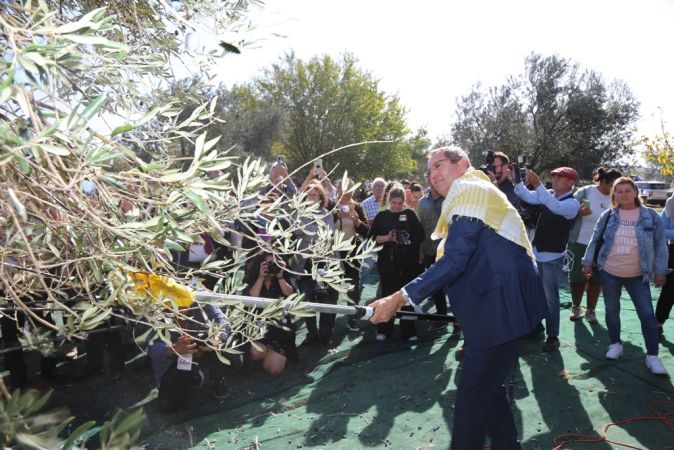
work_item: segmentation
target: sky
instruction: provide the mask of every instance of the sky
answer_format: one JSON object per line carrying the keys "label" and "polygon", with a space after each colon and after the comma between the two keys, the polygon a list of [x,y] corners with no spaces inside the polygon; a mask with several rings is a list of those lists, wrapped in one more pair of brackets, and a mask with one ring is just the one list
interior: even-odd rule
{"label": "sky", "polygon": [[408,111],[408,122],[412,129],[426,126],[432,139],[448,134],[454,118],[456,99],[468,93],[477,81],[486,86],[500,85],[510,76],[523,73],[525,58],[532,52],[544,55],[556,54],[602,74],[607,83],[616,78],[625,81],[641,104],[641,118],[637,124],[639,134],[653,135],[660,132],[661,118],[669,130],[674,129],[674,65],[671,26],[674,21],[674,0],[571,0],[559,1],[537,0],[508,1],[486,0],[455,1],[427,0],[406,1],[390,0],[267,0],[263,9],[250,13],[256,27],[252,35],[254,43],[240,54],[223,58],[218,79],[229,85],[247,81],[291,49],[302,59],[325,54],[337,57],[348,50],[359,59],[361,68],[370,72],[380,81],[380,88],[390,94],[397,94]]}

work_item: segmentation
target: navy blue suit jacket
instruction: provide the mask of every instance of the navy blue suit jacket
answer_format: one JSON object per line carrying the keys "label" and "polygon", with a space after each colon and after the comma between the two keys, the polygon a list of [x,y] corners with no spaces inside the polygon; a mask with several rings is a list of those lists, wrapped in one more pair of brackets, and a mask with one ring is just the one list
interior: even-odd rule
{"label": "navy blue suit jacket", "polygon": [[453,315],[460,321],[467,344],[476,349],[484,349],[512,341],[529,334],[547,313],[547,307],[539,274],[535,264],[524,248],[500,236],[480,220],[455,216],[450,228],[442,258],[404,288],[414,303],[418,303],[438,289],[444,288],[448,296]]}

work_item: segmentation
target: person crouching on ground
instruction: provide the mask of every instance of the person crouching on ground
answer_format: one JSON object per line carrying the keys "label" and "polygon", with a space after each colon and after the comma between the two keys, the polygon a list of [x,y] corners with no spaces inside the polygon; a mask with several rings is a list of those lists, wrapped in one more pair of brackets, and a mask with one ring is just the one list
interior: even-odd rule
{"label": "person crouching on ground", "polygon": [[[142,294],[149,294],[153,299],[166,298],[165,305],[170,308],[177,306],[175,313],[177,327],[170,332],[171,343],[163,342],[153,331],[148,337],[147,341],[149,345],[148,351],[158,391],[158,399],[159,407],[162,412],[171,412],[181,407],[186,401],[191,387],[199,387],[205,382],[204,374],[199,368],[207,368],[209,382],[213,385],[213,396],[219,399],[226,398],[230,392],[225,380],[225,374],[228,369],[226,365],[219,361],[214,351],[214,347],[207,342],[209,334],[215,329],[219,343],[224,343],[232,332],[232,328],[221,310],[210,304],[201,304],[194,301],[192,291],[178,284],[169,277],[137,273],[133,275],[137,291]],[[239,367],[239,359],[231,356],[230,361]]]}
{"label": "person crouching on ground", "polygon": [[[250,359],[262,361],[263,370],[272,375],[278,375],[284,371],[288,359],[297,360],[297,352],[295,340],[295,329],[289,315],[284,313],[283,317],[272,324],[267,324],[265,335],[250,348]],[[244,281],[247,286],[244,291],[244,295],[263,298],[276,299],[289,296],[294,293],[294,289],[285,276],[285,265],[283,261],[274,259],[273,255],[265,252],[250,260],[248,264]]]}

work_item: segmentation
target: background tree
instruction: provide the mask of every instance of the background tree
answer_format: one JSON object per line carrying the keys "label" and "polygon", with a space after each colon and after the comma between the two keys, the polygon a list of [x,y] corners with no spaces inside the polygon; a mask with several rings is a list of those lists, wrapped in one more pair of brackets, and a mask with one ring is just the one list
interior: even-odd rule
{"label": "background tree", "polygon": [[556,55],[547,57],[532,53],[525,61],[525,74],[509,78],[503,85],[484,90],[479,84],[457,102],[457,119],[451,130],[451,140],[467,149],[475,161],[483,161],[482,151],[488,149],[501,150],[512,157],[522,155],[540,172],[562,165],[573,165],[583,177],[589,178],[597,165],[614,163],[620,158],[633,152],[631,145],[639,104],[625,84],[619,80],[607,84],[597,72],[581,69],[578,65]]}
{"label": "background tree", "polygon": [[236,85],[229,89],[221,85],[216,92],[218,99],[217,117],[223,120],[218,128],[219,132],[228,143],[235,144],[234,153],[241,155],[254,155],[267,160],[271,159],[273,146],[282,139],[284,117],[284,113],[279,106],[267,99],[256,95],[254,91],[247,85]]}
{"label": "background tree", "polygon": [[354,56],[346,53],[338,62],[328,56],[315,57],[305,62],[289,52],[255,81],[254,87],[262,99],[278,107],[283,113],[283,132],[279,144],[274,147],[273,153],[284,153],[292,166],[297,166],[318,157],[327,151],[351,144],[366,141],[392,141],[349,148],[326,157],[326,163],[330,168],[339,164],[339,171],[346,170],[358,180],[379,175],[384,171],[393,176],[412,172],[416,169],[414,147],[405,140],[410,136],[405,117],[406,112],[396,96],[389,96],[379,89],[379,81],[358,67]]}
{"label": "background tree", "polygon": [[[407,129],[404,110],[396,97],[388,97],[377,89],[378,81],[356,67],[354,58],[347,54],[339,64],[329,57],[313,58],[308,64],[289,54],[254,82],[228,87],[221,85],[213,88],[203,76],[180,80],[147,100],[159,104],[181,103],[182,109],[178,121],[187,119],[198,105],[217,99],[212,120],[201,129],[211,135],[219,135],[232,146],[231,155],[253,155],[269,160],[280,154],[286,155],[291,167],[297,167],[333,149],[364,141],[391,141],[347,148],[326,157],[326,165],[331,168],[339,167],[339,171],[348,170],[357,180],[383,174],[392,177],[414,175],[421,161],[425,167],[424,152],[428,146],[425,129],[418,130],[413,136]],[[171,152],[177,157],[189,156],[189,146],[182,137]],[[134,139],[139,138],[152,128],[161,127],[158,119],[135,131]]]}
{"label": "background tree", "polygon": [[[146,100],[158,104],[180,104],[181,108],[178,121],[187,120],[200,105],[215,100],[212,120],[204,124],[201,129],[212,136],[221,136],[221,140],[231,146],[228,154],[238,156],[253,156],[271,160],[272,148],[281,138],[284,114],[280,108],[258,94],[247,84],[233,86],[229,89],[225,85],[213,86],[203,77],[192,77],[175,81],[168,89],[156,92]],[[193,148],[183,137],[171,151],[177,157],[190,157],[193,153]],[[166,121],[159,118],[136,132],[142,135],[146,129],[159,126]],[[133,140],[129,140],[129,145],[133,145]],[[136,149],[137,154],[142,149]]]}
{"label": "background tree", "polygon": [[662,133],[651,138],[644,136],[637,142],[643,146],[643,155],[647,162],[651,163],[654,167],[658,168],[662,176],[669,177],[674,176],[674,136],[665,129],[664,122],[661,122],[661,127]]}

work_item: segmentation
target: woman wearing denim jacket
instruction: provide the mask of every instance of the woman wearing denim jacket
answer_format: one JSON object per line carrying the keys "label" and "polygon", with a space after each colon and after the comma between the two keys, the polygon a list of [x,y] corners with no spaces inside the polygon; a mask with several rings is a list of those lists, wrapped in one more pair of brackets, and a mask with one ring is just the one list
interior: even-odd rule
{"label": "woman wearing denim jacket", "polygon": [[623,175],[617,170],[603,167],[599,167],[593,179],[596,183],[580,188],[575,192],[574,197],[581,205],[577,218],[569,234],[567,249],[573,256],[569,277],[569,281],[572,300],[572,305],[570,321],[580,320],[583,315],[581,303],[585,292],[587,293],[587,309],[584,317],[589,324],[598,324],[595,312],[601,290],[601,282],[597,270],[588,280],[582,272],[582,259],[591,238],[594,227],[601,213],[611,208],[611,194],[614,181]]}
{"label": "woman wearing denim jacket", "polygon": [[[596,262],[601,278],[606,310],[606,323],[611,343],[606,354],[607,359],[619,359],[623,353],[623,346],[620,340],[620,296],[624,286],[637,310],[647,350],[646,365],[652,373],[666,376],[667,372],[658,356],[659,339],[656,319],[654,315],[649,283],[652,279],[658,287],[664,285],[666,278],[668,256],[663,224],[659,215],[653,210],[641,205],[636,185],[630,178],[622,177],[615,181],[613,189],[613,208],[602,214],[594,229],[593,235],[583,259],[583,273],[589,278],[592,274],[595,250],[600,245]],[[598,244],[603,235],[603,245]]]}
{"label": "woman wearing denim jacket", "polygon": [[[668,273],[666,282],[661,291],[656,307],[656,317],[658,324],[660,334],[663,335],[663,324],[669,317],[674,301],[674,271]],[[669,268],[674,270],[674,195],[667,200],[661,215],[665,231],[665,235],[669,244]],[[674,187],[674,180],[671,185]]]}

